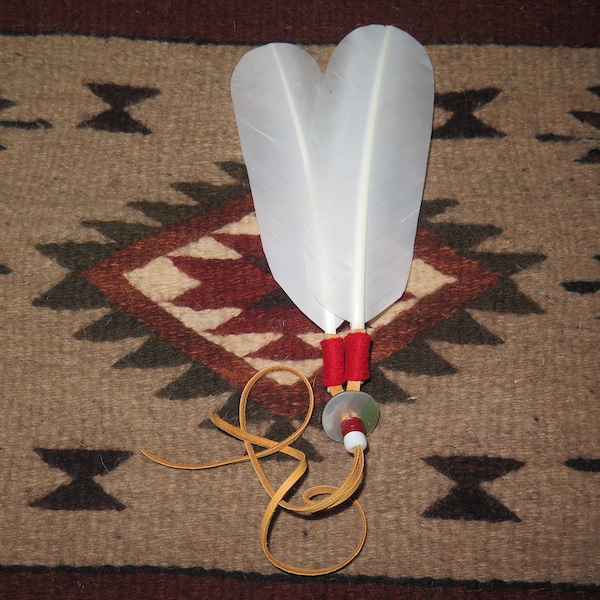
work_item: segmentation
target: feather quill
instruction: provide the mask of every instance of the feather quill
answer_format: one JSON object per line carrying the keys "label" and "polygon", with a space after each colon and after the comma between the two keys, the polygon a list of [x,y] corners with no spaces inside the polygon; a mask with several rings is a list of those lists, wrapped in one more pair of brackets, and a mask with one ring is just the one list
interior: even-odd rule
{"label": "feather quill", "polygon": [[335,49],[324,77],[315,61],[303,50],[287,44],[272,44],[253,50],[243,57],[232,76],[232,97],[265,253],[275,279],[303,312],[329,334],[334,332],[343,319],[348,321],[357,330],[403,295],[409,273],[425,175],[433,115],[433,71],[424,48],[406,33],[389,26],[370,25],[351,32]]}

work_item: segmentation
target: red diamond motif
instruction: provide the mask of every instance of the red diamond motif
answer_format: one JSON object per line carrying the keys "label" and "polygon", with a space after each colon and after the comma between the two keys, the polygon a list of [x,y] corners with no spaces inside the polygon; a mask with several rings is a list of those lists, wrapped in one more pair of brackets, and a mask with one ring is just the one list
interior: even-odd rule
{"label": "red diamond motif", "polygon": [[[269,274],[260,242],[251,196],[245,195],[207,214],[166,229],[121,250],[82,274],[102,291],[111,302],[158,333],[174,347],[207,366],[232,385],[241,388],[262,367],[281,362],[294,365],[314,381],[317,404],[325,403],[328,397],[321,380],[320,330],[294,306]],[[427,231],[418,230],[413,263],[406,293],[400,300],[370,323],[373,341],[372,362],[377,363],[411,343],[419,334],[446,319],[497,282],[499,276],[476,262],[464,258]],[[286,371],[262,379],[253,390],[253,398],[281,416],[292,418],[305,411],[305,387]]]}

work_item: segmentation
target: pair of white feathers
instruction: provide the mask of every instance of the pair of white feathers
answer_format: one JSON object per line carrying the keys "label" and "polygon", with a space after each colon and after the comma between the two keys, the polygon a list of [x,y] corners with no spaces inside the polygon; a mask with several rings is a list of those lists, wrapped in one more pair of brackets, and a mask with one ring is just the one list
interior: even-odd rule
{"label": "pair of white feathers", "polygon": [[324,76],[315,60],[306,51],[289,44],[271,44],[252,50],[241,59],[232,76],[231,90],[243,154],[247,167],[263,248],[274,278],[303,313],[327,333],[333,333],[343,321],[349,321],[353,330],[361,328],[403,295],[410,270],[431,137],[434,95],[433,71],[424,47],[406,33],[392,26],[371,25],[354,30],[335,48]]}

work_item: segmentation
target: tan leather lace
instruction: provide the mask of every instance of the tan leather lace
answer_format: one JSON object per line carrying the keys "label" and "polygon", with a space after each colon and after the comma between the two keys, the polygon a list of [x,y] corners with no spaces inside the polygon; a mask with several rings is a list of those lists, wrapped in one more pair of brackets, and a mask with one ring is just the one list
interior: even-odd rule
{"label": "tan leather lace", "polygon": [[[278,511],[282,509],[299,514],[310,515],[328,510],[338,506],[350,499],[362,482],[364,470],[364,453],[360,446],[354,447],[354,458],[352,468],[343,483],[338,487],[327,485],[314,486],[303,492],[303,504],[293,504],[285,500],[287,495],[303,476],[309,467],[305,454],[291,446],[303,433],[308,425],[314,409],[314,395],[310,383],[305,376],[293,367],[279,365],[266,368],[255,374],[247,383],[242,393],[239,408],[239,428],[224,420],[213,410],[209,411],[210,420],[221,430],[244,442],[246,454],[210,463],[200,464],[184,464],[165,460],[141,448],[142,454],[157,463],[172,468],[193,470],[208,469],[226,465],[250,461],[261,483],[271,499],[262,518],[260,534],[261,544],[265,554],[272,564],[282,570],[293,574],[312,576],[328,574],[343,568],[359,554],[365,542],[367,531],[367,523],[365,514],[357,499],[352,500],[352,504],[359,512],[362,528],[360,539],[351,554],[337,564],[317,569],[292,566],[278,559],[271,552],[269,546],[269,536],[272,522]],[[289,436],[280,442],[251,433],[247,430],[246,410],[249,394],[256,382],[268,373],[281,370],[289,371],[301,379],[308,391],[309,399],[309,406],[304,422]],[[260,459],[278,452],[298,460],[298,464],[294,470],[280,486],[276,489],[271,485],[260,463]],[[265,449],[256,453],[254,446],[261,447]]]}

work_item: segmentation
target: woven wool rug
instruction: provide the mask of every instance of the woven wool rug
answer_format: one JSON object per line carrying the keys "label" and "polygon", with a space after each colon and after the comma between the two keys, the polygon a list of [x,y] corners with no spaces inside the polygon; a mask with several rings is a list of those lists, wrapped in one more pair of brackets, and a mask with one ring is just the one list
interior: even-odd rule
{"label": "woven wool rug", "polygon": [[[0,292],[3,347],[0,429],[0,598],[281,598],[591,598],[600,592],[600,466],[598,376],[600,257],[598,230],[600,167],[600,6],[596,1],[384,2],[214,2],[0,1]],[[204,472],[175,471],[152,463],[138,452],[142,446],[173,460],[197,462],[238,455],[244,447],[206,421],[209,408],[235,423],[241,388],[258,369],[278,362],[297,367],[314,382],[319,413],[327,398],[321,388],[320,332],[294,308],[270,277],[262,253],[229,93],[230,73],[245,52],[260,43],[282,40],[301,44],[325,66],[335,44],[354,27],[369,23],[395,24],[426,44],[436,75],[436,106],[432,147],[414,261],[406,295],[373,324],[372,376],[364,389],[379,401],[382,419],[370,438],[365,482],[357,494],[370,524],[362,554],[338,574],[310,579],[279,573],[260,551],[259,526],[268,498],[248,463]],[[290,563],[318,567],[339,561],[356,544],[360,526],[353,510],[313,519],[279,515],[270,538],[274,553]],[[304,387],[286,373],[276,373],[253,390],[248,413],[250,429],[277,440],[289,436],[307,410]],[[297,445],[309,457],[310,471],[294,498],[310,485],[342,482],[352,459],[322,432],[317,415]],[[264,464],[274,482],[284,480],[295,463],[275,456]]]}

